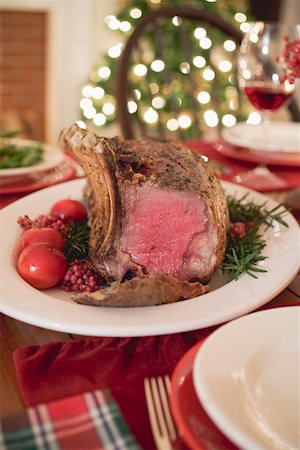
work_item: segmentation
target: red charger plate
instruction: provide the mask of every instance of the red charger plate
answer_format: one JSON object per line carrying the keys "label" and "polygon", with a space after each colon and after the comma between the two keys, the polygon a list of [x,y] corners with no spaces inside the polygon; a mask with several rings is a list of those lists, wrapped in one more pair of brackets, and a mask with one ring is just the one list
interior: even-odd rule
{"label": "red charger plate", "polygon": [[267,151],[250,149],[242,147],[235,146],[222,139],[216,144],[215,149],[221,154],[228,157],[243,161],[252,162],[262,164],[296,167],[300,167],[300,153],[292,153],[276,151]]}
{"label": "red charger plate", "polygon": [[219,430],[210,419],[202,407],[196,394],[193,383],[193,365],[195,357],[204,339],[195,345],[181,358],[174,371],[171,378],[171,393],[170,400],[172,412],[176,423],[182,434],[183,439],[192,450],[237,450],[237,447],[232,444]]}

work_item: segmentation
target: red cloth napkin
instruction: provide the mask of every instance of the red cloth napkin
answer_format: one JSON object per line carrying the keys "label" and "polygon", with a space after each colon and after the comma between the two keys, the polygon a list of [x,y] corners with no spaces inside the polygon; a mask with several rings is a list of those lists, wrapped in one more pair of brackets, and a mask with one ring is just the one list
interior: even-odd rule
{"label": "red cloth napkin", "polygon": [[[195,343],[209,335],[216,327],[212,327],[201,330],[178,334],[148,337],[118,338],[101,337],[51,343],[39,346],[26,346],[15,351],[13,356],[20,389],[26,405],[34,405],[55,400],[63,397],[97,389],[108,388],[119,405],[125,419],[137,440],[144,449],[151,449],[155,448],[149,423],[144,394],[144,378],[167,374],[171,375],[180,359]],[[283,306],[281,303],[273,306]]]}
{"label": "red cloth napkin", "polygon": [[144,394],[144,377],[171,374],[179,360],[188,349],[200,339],[208,335],[213,329],[206,329],[188,333],[151,337],[129,338],[94,338],[52,343],[40,346],[27,346],[17,350],[13,356],[20,389],[26,404],[31,405],[47,402],[86,391],[108,388],[119,405],[125,419],[140,445],[145,449],[151,449],[155,448],[149,423]]}

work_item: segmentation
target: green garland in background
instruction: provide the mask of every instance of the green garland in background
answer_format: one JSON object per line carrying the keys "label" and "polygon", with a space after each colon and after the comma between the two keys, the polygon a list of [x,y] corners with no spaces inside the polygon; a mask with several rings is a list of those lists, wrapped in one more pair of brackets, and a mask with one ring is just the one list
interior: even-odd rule
{"label": "green garland in background", "polygon": [[[153,36],[149,35],[145,43],[145,63],[132,66],[131,82],[135,89],[135,98],[131,98],[127,106],[133,117],[138,114],[148,127],[156,127],[159,114],[166,128],[171,132],[180,127],[185,138],[192,138],[215,127],[235,125],[237,120],[246,119],[253,123],[260,120],[245,100],[241,102],[236,89],[235,43],[217,30],[198,25],[191,22],[187,31],[193,43],[191,50],[193,68],[186,62],[179,46],[179,22],[174,17],[165,27],[171,44],[164,49],[168,53],[168,59],[174,65],[169,69],[173,74],[172,80],[173,86],[177,90],[178,100],[176,107],[179,111],[175,118],[173,109],[168,100],[168,86],[164,83],[161,65]],[[91,72],[89,81],[82,89],[82,97],[80,104],[83,119],[78,122],[82,127],[89,126],[102,128],[116,121],[116,102],[114,96],[114,77],[124,41],[131,34],[141,16],[157,7],[182,4],[182,0],[127,0],[120,11],[115,15],[104,18],[108,28],[117,32],[122,36],[120,43],[111,47],[103,57],[101,63]],[[246,31],[250,17],[248,0],[189,0],[184,4],[199,8],[220,16],[241,30]],[[190,84],[184,76],[190,70],[197,71],[197,85],[193,87],[193,95],[202,106],[199,119],[201,130],[190,113],[192,98]],[[149,84],[145,75],[148,70],[152,70],[151,78],[155,80],[150,87],[152,98],[149,94]]]}

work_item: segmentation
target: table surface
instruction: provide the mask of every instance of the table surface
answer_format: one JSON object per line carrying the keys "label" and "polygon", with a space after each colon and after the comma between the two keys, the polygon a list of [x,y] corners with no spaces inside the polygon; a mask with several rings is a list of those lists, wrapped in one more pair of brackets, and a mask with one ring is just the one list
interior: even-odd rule
{"label": "table surface", "polygon": [[[1,324],[0,361],[0,413],[2,416],[24,410],[25,406],[21,398],[18,387],[13,363],[12,359],[12,355],[15,350],[25,345],[38,345],[53,342],[84,338],[84,336],[80,336],[52,331],[33,326],[19,321],[1,314],[0,318]],[[289,286],[270,302],[270,304],[277,304],[298,302],[300,299],[300,272]],[[284,202],[287,191],[273,192],[267,193],[268,196],[280,202]]]}

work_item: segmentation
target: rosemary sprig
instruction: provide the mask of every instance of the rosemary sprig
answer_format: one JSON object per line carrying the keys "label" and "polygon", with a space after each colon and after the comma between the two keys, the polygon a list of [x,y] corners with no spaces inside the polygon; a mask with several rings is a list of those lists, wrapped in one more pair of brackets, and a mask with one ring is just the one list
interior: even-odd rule
{"label": "rosemary sprig", "polygon": [[229,281],[238,279],[241,275],[245,273],[257,279],[257,273],[262,273],[267,271],[258,267],[258,263],[268,258],[261,253],[266,245],[266,241],[260,233],[259,235],[259,229],[262,224],[266,225],[265,230],[274,225],[274,221],[278,222],[282,225],[287,227],[288,225],[282,217],[288,212],[281,203],[272,209],[267,209],[267,201],[261,204],[257,204],[252,201],[247,201],[248,193],[240,198],[228,196],[227,201],[229,211],[230,221],[233,224],[240,222],[247,225],[245,234],[234,233],[230,229],[227,234],[227,248],[225,256],[220,269],[228,272],[230,276]]}
{"label": "rosemary sprig", "polygon": [[85,259],[88,255],[88,245],[89,239],[90,229],[89,225],[85,222],[75,223],[77,222],[69,222],[67,225],[67,231],[62,233],[66,239],[63,251],[68,261],[71,262],[75,259]]}
{"label": "rosemary sprig", "polygon": [[230,276],[229,281],[240,278],[238,277],[245,273],[257,279],[256,272],[266,272],[266,270],[257,267],[257,264],[268,257],[261,255],[261,253],[267,242],[258,233],[258,227],[256,226],[249,231],[244,237],[235,237],[230,230],[228,233],[227,251],[221,267],[223,271],[229,272]]}
{"label": "rosemary sprig", "polygon": [[266,224],[266,229],[273,225],[274,221],[278,222],[282,225],[287,227],[288,226],[283,217],[289,211],[282,205],[284,204],[279,204],[273,208],[269,210],[267,207],[267,201],[260,204],[257,204],[252,201],[247,199],[249,194],[247,193],[239,199],[231,195],[227,196],[227,202],[229,211],[230,219],[232,223],[238,222],[242,222],[247,223],[251,222],[257,225]]}

